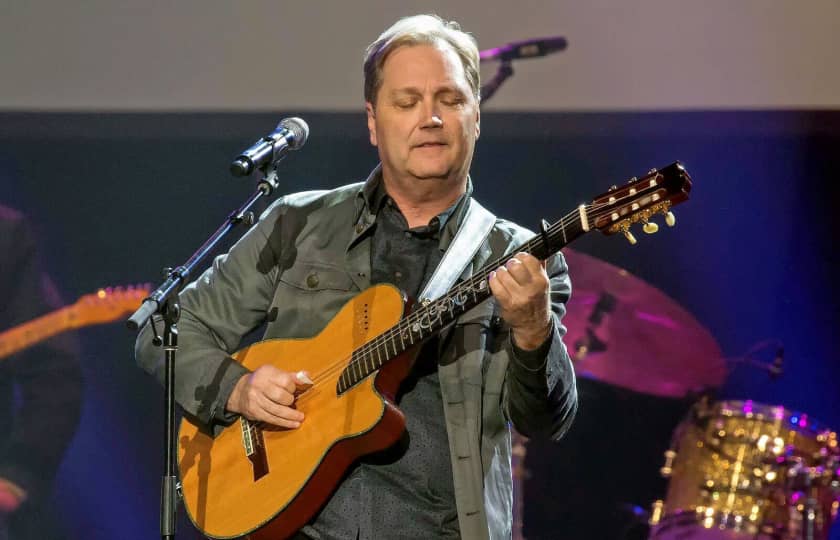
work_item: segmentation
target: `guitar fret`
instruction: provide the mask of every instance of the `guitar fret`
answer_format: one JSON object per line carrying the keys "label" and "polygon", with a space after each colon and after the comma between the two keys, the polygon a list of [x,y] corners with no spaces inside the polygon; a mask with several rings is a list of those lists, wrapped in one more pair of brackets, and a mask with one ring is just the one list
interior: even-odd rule
{"label": "guitar fret", "polygon": [[402,323],[401,321],[398,325],[398,329],[400,338],[401,346],[401,351],[405,351],[406,349],[404,337],[402,327]]}

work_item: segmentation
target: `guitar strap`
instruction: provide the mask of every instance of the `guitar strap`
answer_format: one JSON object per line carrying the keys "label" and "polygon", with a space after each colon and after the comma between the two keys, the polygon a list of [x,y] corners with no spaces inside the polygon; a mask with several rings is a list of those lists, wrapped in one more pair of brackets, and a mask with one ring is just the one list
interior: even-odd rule
{"label": "guitar strap", "polygon": [[462,223],[434,273],[419,296],[420,302],[425,303],[436,299],[448,291],[470,262],[494,226],[497,217],[482,206],[475,199],[470,198],[466,214]]}

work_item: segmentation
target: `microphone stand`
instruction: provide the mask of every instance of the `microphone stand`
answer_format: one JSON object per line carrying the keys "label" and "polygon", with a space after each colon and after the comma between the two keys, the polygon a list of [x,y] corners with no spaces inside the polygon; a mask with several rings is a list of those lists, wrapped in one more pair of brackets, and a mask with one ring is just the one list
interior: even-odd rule
{"label": "microphone stand", "polygon": [[[174,539],[176,524],[176,514],[180,491],[180,485],[176,477],[177,450],[175,426],[175,404],[174,389],[178,331],[177,324],[180,313],[179,294],[198,265],[237,224],[244,223],[249,226],[255,222],[254,215],[250,209],[261,197],[270,195],[278,186],[277,161],[260,169],[264,176],[258,183],[256,192],[238,209],[229,215],[224,224],[182,265],[176,268],[164,268],[165,281],[142,303],[141,307],[125,322],[129,329],[136,331],[149,321],[154,335],[153,343],[157,346],[163,345],[165,353],[165,374],[164,395],[165,423],[164,446],[165,469],[161,486],[160,529],[161,538],[165,540]],[[158,334],[153,317],[156,313],[162,317],[164,324],[163,340]]]}
{"label": "microphone stand", "polygon": [[500,63],[496,73],[491,80],[482,85],[480,92],[482,104],[489,100],[497,91],[507,78],[511,77],[514,73],[511,62],[510,60],[502,60]]}

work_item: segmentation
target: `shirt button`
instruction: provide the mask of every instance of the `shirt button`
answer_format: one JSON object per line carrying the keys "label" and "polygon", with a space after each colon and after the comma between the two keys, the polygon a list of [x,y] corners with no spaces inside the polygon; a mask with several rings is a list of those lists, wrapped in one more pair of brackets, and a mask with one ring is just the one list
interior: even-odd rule
{"label": "shirt button", "polygon": [[316,273],[312,273],[307,277],[306,282],[308,286],[308,287],[313,288],[317,286],[319,282],[319,279]]}
{"label": "shirt button", "polygon": [[406,238],[411,238],[411,236],[412,236],[410,231],[405,231],[405,233],[404,233]]}
{"label": "shirt button", "polygon": [[497,332],[501,330],[503,323],[502,318],[499,316],[492,316],[490,321],[491,327],[493,331]]}
{"label": "shirt button", "polygon": [[397,281],[399,281],[402,277],[402,273],[399,271],[395,271],[394,276]]}

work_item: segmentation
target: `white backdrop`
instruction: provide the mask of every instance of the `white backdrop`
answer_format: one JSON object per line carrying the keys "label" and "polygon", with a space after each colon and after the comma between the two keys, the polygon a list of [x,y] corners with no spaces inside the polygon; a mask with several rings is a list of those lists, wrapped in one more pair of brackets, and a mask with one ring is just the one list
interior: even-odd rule
{"label": "white backdrop", "polygon": [[82,2],[6,0],[0,11],[0,109],[5,110],[359,110],[361,106],[361,59],[365,46],[399,16],[430,11],[460,21],[486,48],[525,38],[563,34],[571,44],[565,52],[515,64],[516,72],[487,107],[509,110],[580,110],[760,108],[839,108],[840,100],[840,3],[836,0],[677,0],[566,0],[408,1],[226,0],[136,1],[86,0]]}

